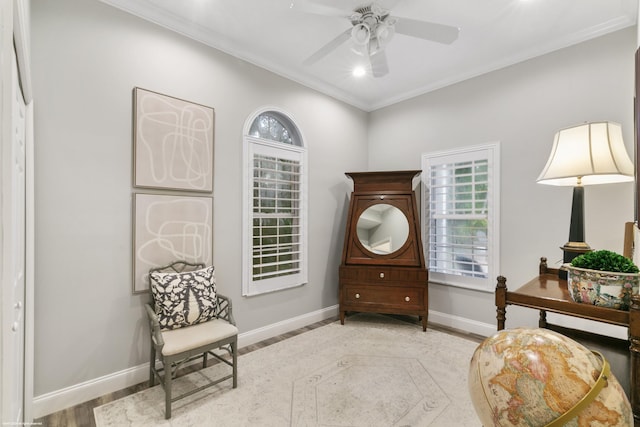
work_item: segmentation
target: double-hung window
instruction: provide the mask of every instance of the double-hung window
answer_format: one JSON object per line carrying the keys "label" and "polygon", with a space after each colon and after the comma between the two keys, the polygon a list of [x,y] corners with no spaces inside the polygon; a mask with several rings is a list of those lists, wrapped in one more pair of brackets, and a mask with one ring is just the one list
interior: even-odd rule
{"label": "double-hung window", "polygon": [[493,290],[493,280],[497,276],[499,257],[499,144],[485,145],[434,153],[422,154],[422,182],[423,186],[422,209],[423,239],[430,280],[439,283],[489,291]]}
{"label": "double-hung window", "polygon": [[253,295],[301,285],[307,282],[307,226],[306,222],[307,202],[307,167],[306,152],[298,129],[288,115],[273,109],[255,114],[245,127],[244,145],[243,244],[243,295]]}

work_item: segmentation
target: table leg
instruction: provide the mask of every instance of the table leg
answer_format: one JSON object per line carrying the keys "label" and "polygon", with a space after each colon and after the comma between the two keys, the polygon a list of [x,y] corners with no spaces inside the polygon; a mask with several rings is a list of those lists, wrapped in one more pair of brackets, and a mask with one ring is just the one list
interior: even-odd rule
{"label": "table leg", "polygon": [[629,314],[629,325],[630,355],[630,400],[634,417],[635,425],[640,425],[640,295],[637,294],[632,296]]}
{"label": "table leg", "polygon": [[546,317],[547,312],[544,310],[540,310],[539,313],[539,328],[546,328],[547,326],[547,322]]}
{"label": "table leg", "polygon": [[495,300],[497,315],[497,331],[505,329],[506,311],[506,294],[507,290],[506,283],[506,278],[503,276],[499,276],[497,279],[497,284],[495,294]]}

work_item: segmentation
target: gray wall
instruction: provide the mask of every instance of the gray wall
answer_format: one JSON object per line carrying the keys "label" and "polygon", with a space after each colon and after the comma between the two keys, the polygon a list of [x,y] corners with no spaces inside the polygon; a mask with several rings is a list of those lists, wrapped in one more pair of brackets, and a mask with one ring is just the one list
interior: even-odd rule
{"label": "gray wall", "polygon": [[[135,85],[216,108],[214,216],[214,258],[219,290],[233,298],[235,314],[241,333],[337,304],[337,267],[340,261],[349,183],[343,172],[366,169],[367,114],[269,72],[192,41],[93,0],[34,1],[32,5],[32,61],[35,98],[36,168],[36,253],[35,396],[41,395],[148,362],[148,340],[142,307],[147,297],[131,295],[132,90]],[[250,298],[241,297],[241,169],[243,124],[250,114],[264,105],[274,106],[291,113],[302,131],[309,151],[309,284],[298,288]]]}
{"label": "gray wall", "polygon": [[[536,275],[539,257],[546,256],[551,266],[563,258],[559,248],[568,240],[572,188],[541,185],[535,182],[549,155],[555,132],[559,129],[587,121],[610,120],[621,123],[628,152],[633,157],[633,115],[635,28],[630,28],[497,71],[373,112],[370,117],[369,140],[369,169],[420,169],[421,153],[501,141],[501,209],[500,213],[501,243],[500,272],[514,288]],[[634,195],[632,183],[585,187],[586,239],[592,248],[622,251],[624,222],[634,220]],[[444,286],[430,285],[430,309],[459,317],[471,324],[475,321],[495,324],[494,294]],[[522,324],[537,325],[537,314],[529,310],[524,312],[511,308],[507,314],[507,327]]]}

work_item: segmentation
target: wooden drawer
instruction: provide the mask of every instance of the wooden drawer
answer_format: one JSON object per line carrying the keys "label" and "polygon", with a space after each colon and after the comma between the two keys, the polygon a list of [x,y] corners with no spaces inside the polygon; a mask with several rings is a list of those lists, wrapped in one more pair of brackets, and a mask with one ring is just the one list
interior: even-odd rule
{"label": "wooden drawer", "polygon": [[343,267],[340,268],[340,280],[355,281],[370,283],[379,283],[383,284],[393,282],[411,282],[426,283],[428,279],[427,270],[418,268],[410,268],[378,266]]}
{"label": "wooden drawer", "polygon": [[346,305],[353,306],[380,306],[397,308],[401,308],[409,310],[424,310],[424,296],[425,288],[421,287],[403,287],[399,286],[395,287],[374,286],[362,285],[345,285],[343,288],[343,301]]}

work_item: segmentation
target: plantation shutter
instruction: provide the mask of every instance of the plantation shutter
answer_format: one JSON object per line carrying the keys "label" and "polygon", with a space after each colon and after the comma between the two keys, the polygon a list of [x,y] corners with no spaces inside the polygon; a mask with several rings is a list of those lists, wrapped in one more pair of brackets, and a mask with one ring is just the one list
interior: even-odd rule
{"label": "plantation shutter", "polygon": [[252,277],[254,281],[289,275],[299,274],[301,270],[300,258],[301,254],[300,204],[301,166],[298,160],[254,153],[253,166],[254,173],[253,182],[253,255],[252,259],[253,269]]}
{"label": "plantation shutter", "polygon": [[423,183],[425,189],[423,203],[425,231],[425,247],[430,277],[440,278],[446,283],[485,287],[491,286],[488,279],[493,267],[495,245],[495,227],[494,220],[496,212],[494,181],[496,174],[496,165],[490,152],[485,149],[475,149],[467,151],[462,150],[423,158]]}
{"label": "plantation shutter", "polygon": [[243,266],[243,295],[254,295],[301,285],[307,282],[306,199],[306,151],[303,147],[246,136],[245,141],[246,159],[244,211],[246,227],[243,232],[244,245]]}

